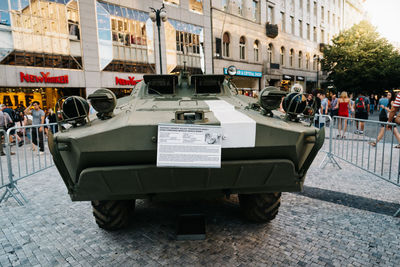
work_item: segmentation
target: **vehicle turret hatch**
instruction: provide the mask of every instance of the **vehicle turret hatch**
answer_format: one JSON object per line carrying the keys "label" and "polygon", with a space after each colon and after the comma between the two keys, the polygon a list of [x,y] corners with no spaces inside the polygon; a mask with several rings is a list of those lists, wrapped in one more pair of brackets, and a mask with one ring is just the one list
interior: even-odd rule
{"label": "vehicle turret hatch", "polygon": [[225,78],[225,76],[223,75],[192,75],[191,78],[191,82],[192,86],[194,86],[196,94],[217,94],[221,93],[222,89],[222,85]]}
{"label": "vehicle turret hatch", "polygon": [[143,77],[145,82],[147,86],[147,93],[150,94],[156,94],[160,95],[169,94],[173,94],[176,92],[176,88],[178,81],[178,77],[174,75],[144,75]]}

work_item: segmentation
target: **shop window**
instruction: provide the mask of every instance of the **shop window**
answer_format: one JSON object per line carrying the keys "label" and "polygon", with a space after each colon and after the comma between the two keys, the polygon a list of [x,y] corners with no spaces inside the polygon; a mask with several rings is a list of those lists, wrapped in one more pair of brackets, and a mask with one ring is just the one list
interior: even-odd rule
{"label": "shop window", "polygon": [[259,61],[259,42],[257,39],[254,43],[254,61],[257,62]]}
{"label": "shop window", "polygon": [[298,58],[298,68],[300,68],[301,70],[302,66],[303,59],[303,55],[302,51],[299,51]]}
{"label": "shop window", "polygon": [[240,37],[239,47],[240,57],[241,60],[245,60],[246,58],[246,42],[245,37],[241,36],[243,37]]}
{"label": "shop window", "polygon": [[203,0],[189,0],[189,10],[199,13],[203,14]]}
{"label": "shop window", "polygon": [[223,56],[226,57],[230,57],[230,37],[228,33],[226,31],[223,36]]}
{"label": "shop window", "polygon": [[179,5],[179,0],[164,0],[164,3],[168,3],[176,5]]}
{"label": "shop window", "polygon": [[200,54],[200,41],[199,35],[181,31],[176,31],[176,50],[184,54]]}
{"label": "shop window", "polygon": [[268,52],[267,50],[268,54],[268,59],[269,63],[273,63],[273,56],[274,58],[273,49],[273,45],[270,43],[268,46]]}
{"label": "shop window", "polygon": [[285,48],[282,46],[280,50],[280,64],[283,66],[285,66]]}
{"label": "shop window", "polygon": [[290,67],[293,67],[294,61],[294,51],[292,48],[289,53],[289,61]]}

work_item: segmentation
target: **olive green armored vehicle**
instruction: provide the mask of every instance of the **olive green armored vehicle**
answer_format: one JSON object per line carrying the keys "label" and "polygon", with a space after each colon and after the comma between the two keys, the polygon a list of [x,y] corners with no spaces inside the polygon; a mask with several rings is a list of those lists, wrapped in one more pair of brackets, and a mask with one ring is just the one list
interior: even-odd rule
{"label": "olive green armored vehicle", "polygon": [[[134,209],[136,199],[155,199],[204,198],[237,194],[245,217],[254,222],[268,222],[276,217],[280,204],[281,192],[301,192],[307,171],[323,143],[324,131],[311,126],[313,107],[309,106],[300,91],[288,95],[274,88],[264,88],[257,99],[238,94],[233,84],[223,75],[191,75],[184,71],[178,75],[145,75],[143,81],[136,84],[130,96],[117,99],[109,89],[100,89],[87,97],[96,113],[89,112],[89,104],[85,99],[74,96],[60,99],[57,108],[60,114],[59,132],[49,136],[49,146],[56,166],[59,171],[73,201],[91,201],[96,222],[102,228],[109,230],[118,229],[127,225]],[[282,101],[285,112],[277,111]],[[234,73],[235,69],[230,67],[229,71]]]}

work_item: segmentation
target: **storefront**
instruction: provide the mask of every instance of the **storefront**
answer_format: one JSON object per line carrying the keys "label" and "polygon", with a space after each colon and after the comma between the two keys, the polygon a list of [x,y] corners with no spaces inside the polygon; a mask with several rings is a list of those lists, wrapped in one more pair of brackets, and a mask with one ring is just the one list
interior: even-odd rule
{"label": "storefront", "polygon": [[125,73],[105,72],[101,72],[101,87],[109,89],[114,92],[117,98],[123,97],[131,94],[132,90],[136,84],[143,80],[143,74],[135,74],[137,73],[129,74]]}
{"label": "storefront", "polygon": [[[246,96],[254,97],[258,97],[259,92],[261,87],[261,84],[262,72],[253,71],[245,70],[241,70],[237,69],[237,74],[233,77],[232,81],[236,86],[238,89],[239,94],[248,95]],[[228,76],[227,69],[227,68],[224,68],[224,74]]]}
{"label": "storefront", "polygon": [[304,89],[305,87],[305,77],[303,76],[296,76],[296,81],[294,81],[298,84],[302,85]]}
{"label": "storefront", "polygon": [[289,91],[292,85],[294,84],[295,80],[293,75],[289,75],[285,74],[282,77],[281,86],[281,90],[288,91]]}

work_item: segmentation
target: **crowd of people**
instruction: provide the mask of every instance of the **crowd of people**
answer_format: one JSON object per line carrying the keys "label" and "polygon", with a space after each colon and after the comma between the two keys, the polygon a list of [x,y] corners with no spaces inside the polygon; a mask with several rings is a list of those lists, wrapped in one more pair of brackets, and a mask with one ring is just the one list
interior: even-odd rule
{"label": "crowd of people", "polygon": [[[317,97],[320,101],[320,107],[317,112],[318,114],[329,115],[332,117],[338,116],[334,123],[337,123],[338,131],[336,138],[346,139],[346,135],[349,118],[359,119],[356,122],[356,129],[354,134],[364,134],[365,123],[374,112],[379,112],[379,122],[392,122],[400,107],[400,94],[395,96],[394,92],[388,91],[382,95],[372,94],[368,96],[360,92],[356,97],[351,93],[349,94],[343,90],[338,97],[334,94],[332,94],[328,97],[323,93],[317,93]],[[389,130],[392,131],[399,144],[400,142],[400,133],[396,127],[393,129],[385,124],[381,124],[376,140],[368,143],[372,146],[375,147],[379,141],[383,138],[385,131]],[[324,118],[320,116],[315,116],[315,127],[323,127],[325,122]],[[396,148],[400,148],[400,144],[396,145]],[[400,124],[400,116],[398,119]]]}
{"label": "crowd of people", "polygon": [[[24,107],[21,103],[15,110],[5,104],[0,104],[0,131],[0,138],[3,142],[5,130],[14,127],[21,127],[10,131],[10,143],[14,143],[22,147],[26,142],[25,138],[31,141],[32,145],[31,149],[34,151],[39,147],[40,154],[44,153],[44,137],[48,135],[49,127],[45,124],[56,123],[56,115],[52,109],[42,110],[38,101],[33,101],[28,107]],[[2,156],[6,155],[3,148],[3,145],[0,145],[0,155]],[[57,127],[52,125],[49,129],[53,132],[57,132]],[[36,127],[22,128],[22,126],[39,125]],[[11,154],[15,154],[12,151]]]}

